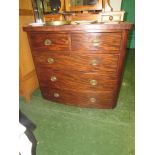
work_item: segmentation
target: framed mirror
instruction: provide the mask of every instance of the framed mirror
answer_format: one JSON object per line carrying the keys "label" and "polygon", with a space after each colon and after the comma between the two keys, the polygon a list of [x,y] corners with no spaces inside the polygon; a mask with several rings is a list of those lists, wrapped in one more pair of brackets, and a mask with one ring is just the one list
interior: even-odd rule
{"label": "framed mirror", "polygon": [[61,16],[63,15],[59,14],[65,10],[64,1],[66,0],[32,0],[32,3],[35,17],[35,21],[41,23],[39,22],[43,22],[53,20],[62,20],[63,17]]}
{"label": "framed mirror", "polygon": [[102,10],[102,0],[65,0],[65,3],[66,11],[82,11],[97,10]]}

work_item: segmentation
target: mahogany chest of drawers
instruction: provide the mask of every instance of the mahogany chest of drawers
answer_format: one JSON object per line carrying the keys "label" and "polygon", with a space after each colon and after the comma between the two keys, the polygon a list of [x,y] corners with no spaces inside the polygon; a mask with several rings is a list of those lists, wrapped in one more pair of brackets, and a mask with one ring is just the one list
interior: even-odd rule
{"label": "mahogany chest of drawers", "polygon": [[27,33],[38,78],[42,95],[46,99],[60,103],[82,107],[97,108],[114,108],[117,102],[120,86],[126,47],[128,31],[132,28],[132,24],[128,23],[121,23],[119,24],[101,24],[79,25],[50,26],[42,26],[36,27],[28,26],[23,28]]}

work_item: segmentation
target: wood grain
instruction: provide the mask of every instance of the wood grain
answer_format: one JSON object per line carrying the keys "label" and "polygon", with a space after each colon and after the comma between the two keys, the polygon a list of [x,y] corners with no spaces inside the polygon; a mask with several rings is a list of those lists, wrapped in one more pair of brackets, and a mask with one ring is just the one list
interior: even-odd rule
{"label": "wood grain", "polygon": [[19,9],[19,15],[22,16],[33,16],[33,11],[31,10],[23,9]]}

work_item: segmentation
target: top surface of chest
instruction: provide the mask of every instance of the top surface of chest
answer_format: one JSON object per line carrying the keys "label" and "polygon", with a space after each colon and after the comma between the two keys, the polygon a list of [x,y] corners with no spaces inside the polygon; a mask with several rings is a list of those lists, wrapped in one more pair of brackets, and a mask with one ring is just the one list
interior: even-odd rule
{"label": "top surface of chest", "polygon": [[23,29],[28,32],[29,31],[33,31],[35,32],[42,31],[46,32],[45,31],[49,32],[50,31],[52,32],[59,31],[60,33],[66,31],[66,32],[77,31],[84,31],[101,32],[109,31],[122,30],[128,30],[132,28],[133,26],[133,24],[126,22],[119,22],[121,23],[113,24],[106,24],[100,23],[96,24],[92,24],[84,25],[86,24],[73,25],[69,25],[53,26],[25,26]]}

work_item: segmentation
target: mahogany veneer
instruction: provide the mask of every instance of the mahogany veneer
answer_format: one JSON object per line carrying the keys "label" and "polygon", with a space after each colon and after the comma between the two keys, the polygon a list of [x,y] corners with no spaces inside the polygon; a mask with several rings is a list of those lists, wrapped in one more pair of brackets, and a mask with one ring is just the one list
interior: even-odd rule
{"label": "mahogany veneer", "polygon": [[114,108],[117,102],[117,100],[121,83],[121,78],[123,69],[123,65],[125,54],[127,39],[128,32],[132,27],[132,23],[122,23],[116,24],[107,24],[75,25],[53,26],[46,26],[34,27],[30,26],[24,27],[24,31],[26,31],[28,35],[30,45],[35,66],[39,82],[42,95],[45,99],[65,104],[83,107],[98,108]]}

